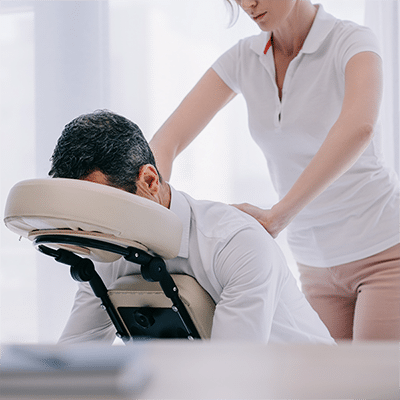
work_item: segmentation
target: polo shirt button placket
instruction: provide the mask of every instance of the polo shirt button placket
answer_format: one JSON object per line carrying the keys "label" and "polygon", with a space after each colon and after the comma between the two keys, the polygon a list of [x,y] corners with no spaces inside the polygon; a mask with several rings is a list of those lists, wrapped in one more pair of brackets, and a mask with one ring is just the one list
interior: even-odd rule
{"label": "polo shirt button placket", "polygon": [[280,103],[277,107],[275,115],[275,121],[274,123],[275,127],[275,131],[276,133],[280,133],[281,129],[281,124],[282,112],[282,108]]}
{"label": "polo shirt button placket", "polygon": [[[279,103],[277,115],[277,126],[280,130],[281,129],[282,121],[282,116],[283,106],[285,98],[286,89],[283,87],[282,92],[282,96],[280,100],[279,99]],[[285,82],[284,85],[285,87]]]}
{"label": "polo shirt button placket", "polygon": [[281,129],[282,111],[282,105],[283,95],[282,97],[282,101],[279,97],[278,88],[276,84],[276,102],[275,117],[274,121],[275,131],[277,133],[279,133]]}
{"label": "polo shirt button placket", "polygon": [[282,94],[281,99],[279,105],[278,122],[279,128],[281,128],[282,122],[282,112],[287,93],[287,89],[291,82],[292,76],[293,78],[294,71],[298,64],[298,57],[293,60],[290,63],[287,69],[282,89]]}

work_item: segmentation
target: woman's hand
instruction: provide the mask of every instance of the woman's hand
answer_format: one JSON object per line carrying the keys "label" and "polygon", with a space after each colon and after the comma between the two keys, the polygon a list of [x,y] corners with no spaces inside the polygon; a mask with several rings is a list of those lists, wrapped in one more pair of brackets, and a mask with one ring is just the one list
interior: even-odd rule
{"label": "woman's hand", "polygon": [[233,206],[242,211],[248,214],[257,220],[268,232],[275,239],[283,229],[288,225],[290,221],[277,215],[274,211],[274,207],[271,209],[262,209],[253,205],[246,203],[241,204],[234,204]]}

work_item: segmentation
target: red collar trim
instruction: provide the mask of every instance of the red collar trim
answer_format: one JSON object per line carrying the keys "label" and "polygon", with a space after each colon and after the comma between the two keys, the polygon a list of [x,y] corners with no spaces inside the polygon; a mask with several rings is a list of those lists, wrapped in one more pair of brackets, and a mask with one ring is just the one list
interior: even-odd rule
{"label": "red collar trim", "polygon": [[268,42],[266,46],[265,47],[264,52],[264,56],[268,51],[269,49],[272,45],[272,35]]}

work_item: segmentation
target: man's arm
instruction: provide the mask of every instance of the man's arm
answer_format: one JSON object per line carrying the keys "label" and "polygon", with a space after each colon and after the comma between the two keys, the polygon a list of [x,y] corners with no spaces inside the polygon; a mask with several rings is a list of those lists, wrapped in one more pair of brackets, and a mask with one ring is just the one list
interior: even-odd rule
{"label": "man's arm", "polygon": [[100,341],[111,344],[115,341],[115,329],[106,311],[101,308],[101,300],[95,296],[89,284],[87,283],[80,283],[75,299],[73,309],[58,343],[69,344],[76,344],[86,342]]}
{"label": "man's arm", "polygon": [[265,342],[269,340],[274,316],[279,300],[282,287],[289,272],[283,256],[278,247],[268,233],[257,227],[248,227],[236,234],[218,255],[215,266],[215,272],[223,289],[220,300],[216,306],[211,339],[259,341]]}

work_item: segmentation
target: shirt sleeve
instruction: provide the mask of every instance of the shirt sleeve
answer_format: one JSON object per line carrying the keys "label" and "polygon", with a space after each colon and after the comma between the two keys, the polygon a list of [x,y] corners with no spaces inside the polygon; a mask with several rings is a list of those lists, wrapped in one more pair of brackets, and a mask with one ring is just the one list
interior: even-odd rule
{"label": "shirt sleeve", "polygon": [[115,337],[115,329],[106,311],[101,308],[101,300],[94,295],[92,289],[88,283],[80,283],[75,299],[73,308],[70,316],[59,340],[59,343],[68,344],[76,344],[86,342],[102,341],[104,343],[113,344]]}
{"label": "shirt sleeve", "polygon": [[378,40],[376,36],[372,31],[372,30],[366,27],[357,25],[356,28],[346,30],[343,34],[338,42],[339,49],[339,58],[343,74],[344,74],[346,66],[349,60],[355,55],[362,52],[373,52],[377,54],[381,57],[381,53],[379,44]]}
{"label": "shirt sleeve", "polygon": [[265,231],[261,232],[253,227],[248,227],[236,234],[218,254],[215,265],[216,274],[223,289],[215,311],[211,339],[263,341],[267,342],[270,338],[272,323],[279,300],[282,288],[288,272],[283,256],[273,239]]}
{"label": "shirt sleeve", "polygon": [[239,42],[219,57],[212,66],[212,68],[219,76],[231,90],[238,94],[241,93],[238,80],[238,73],[240,54],[240,42]]}

